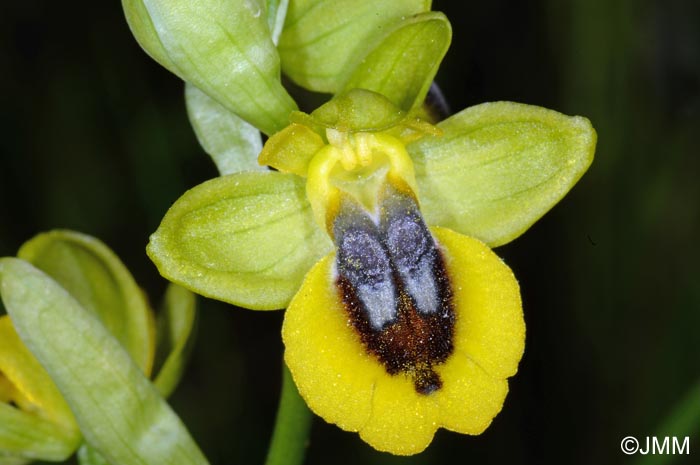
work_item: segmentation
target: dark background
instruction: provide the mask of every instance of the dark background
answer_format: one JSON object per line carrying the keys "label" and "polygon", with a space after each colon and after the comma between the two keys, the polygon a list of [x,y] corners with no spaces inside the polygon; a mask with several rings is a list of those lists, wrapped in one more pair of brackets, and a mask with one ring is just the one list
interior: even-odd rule
{"label": "dark background", "polygon": [[[700,1],[567,0],[454,2],[434,1],[434,9],[444,11],[453,23],[454,41],[437,78],[454,110],[485,101],[513,100],[589,117],[598,132],[599,142],[593,167],[566,198],[517,241],[498,249],[521,282],[528,333],[526,351],[502,412],[482,436],[472,437],[440,431],[426,453],[405,459],[375,452],[356,436],[315,419],[307,464],[416,464],[463,463],[557,464],[632,463],[618,449],[623,436],[691,436],[691,457],[661,457],[659,463],[695,463],[700,452],[700,249],[696,243],[700,228]],[[118,2],[28,0],[0,6],[0,256],[13,255],[21,244],[36,233],[53,228],[70,228],[98,236],[116,251],[157,304],[166,285],[144,253],[144,246],[170,204],[186,189],[218,174],[198,145],[185,115],[182,83],[147,57],[131,37]],[[212,464],[263,462],[279,391],[282,312],[251,312],[200,298],[200,333],[190,369],[171,401]],[[662,426],[682,399],[694,395],[697,407],[684,411],[693,427],[685,432]]]}

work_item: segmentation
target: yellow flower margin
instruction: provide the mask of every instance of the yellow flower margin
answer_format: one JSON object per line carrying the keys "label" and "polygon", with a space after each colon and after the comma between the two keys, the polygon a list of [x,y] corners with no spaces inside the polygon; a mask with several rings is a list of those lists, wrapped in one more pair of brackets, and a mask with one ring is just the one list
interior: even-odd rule
{"label": "yellow flower margin", "polygon": [[301,288],[287,308],[282,332],[285,348],[285,359],[301,395],[315,413],[345,430],[359,433],[362,439],[378,450],[400,455],[412,455],[428,447],[438,427],[465,434],[479,434],[485,430],[502,407],[508,388],[507,378],[515,374],[524,349],[525,327],[518,284],[511,270],[484,243],[445,228],[433,227],[431,231],[441,247],[454,294],[455,323],[454,330],[454,350],[445,362],[434,368],[444,382],[440,389],[427,395],[417,393],[411,378],[403,374],[389,375],[382,364],[368,353],[350,324],[334,284],[333,267],[336,253],[331,253],[316,264],[307,275]]}

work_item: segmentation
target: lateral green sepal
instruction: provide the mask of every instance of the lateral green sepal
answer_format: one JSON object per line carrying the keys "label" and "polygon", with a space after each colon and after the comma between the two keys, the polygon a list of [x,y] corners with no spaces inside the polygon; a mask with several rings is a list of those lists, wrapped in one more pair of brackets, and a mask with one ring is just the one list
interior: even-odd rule
{"label": "lateral green sepal", "polygon": [[186,192],[167,212],[158,229],[151,237],[146,251],[164,277],[200,294],[251,309],[268,310],[284,308],[301,284],[306,271],[333,247],[330,240],[315,224],[309,203],[306,198],[304,180],[298,176],[276,172],[260,173],[239,173],[212,179]]}
{"label": "lateral green sepal", "polygon": [[579,116],[570,117],[544,108],[509,102],[492,102],[470,107],[438,124],[443,133],[442,137],[428,136],[406,146],[414,163],[422,211],[428,224],[436,224],[479,239],[493,247],[507,243],[520,235],[559,201],[582,176],[592,161],[596,143],[596,133],[587,119]]}

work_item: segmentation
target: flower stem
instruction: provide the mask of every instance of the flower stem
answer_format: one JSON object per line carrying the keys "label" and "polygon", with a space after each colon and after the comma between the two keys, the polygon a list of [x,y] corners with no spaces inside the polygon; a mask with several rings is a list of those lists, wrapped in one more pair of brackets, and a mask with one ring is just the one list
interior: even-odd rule
{"label": "flower stem", "polygon": [[[682,452],[679,452],[675,445],[677,443],[678,448],[682,448],[684,443],[685,438],[689,438],[694,439],[692,435],[697,432],[697,426],[700,420],[700,380],[698,380],[679,402],[678,401],[667,417],[660,425],[655,432],[655,439],[662,439],[672,437],[674,442],[671,443],[670,447],[665,454],[656,454],[653,452],[649,454],[640,454],[638,460],[634,462],[637,465],[667,465],[681,459]],[[690,450],[688,445],[685,454],[689,454]]]}
{"label": "flower stem", "polygon": [[306,404],[299,394],[288,368],[283,363],[282,386],[278,411],[265,465],[302,465],[304,461],[311,424],[312,416]]}

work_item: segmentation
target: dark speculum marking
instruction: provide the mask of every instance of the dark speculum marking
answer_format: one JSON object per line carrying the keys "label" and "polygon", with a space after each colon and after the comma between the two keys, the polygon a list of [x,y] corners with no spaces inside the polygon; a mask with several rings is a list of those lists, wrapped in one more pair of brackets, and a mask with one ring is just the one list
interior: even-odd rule
{"label": "dark speculum marking", "polygon": [[380,217],[376,223],[357,203],[345,198],[334,222],[334,238],[337,248],[336,264],[337,272],[336,285],[352,326],[357,332],[365,348],[382,363],[388,373],[392,375],[402,373],[411,377],[417,392],[427,395],[441,388],[443,382],[433,368],[447,359],[453,350],[454,313],[452,293],[443,258],[413,199],[392,189],[382,197]]}
{"label": "dark speculum marking", "polygon": [[375,331],[381,331],[386,325],[396,319],[396,310],[394,304],[397,296],[389,257],[385,249],[374,233],[363,229],[355,228],[343,232],[341,241],[338,245],[338,251],[337,260],[339,273],[349,282],[358,298],[362,303],[364,312],[371,328]]}

